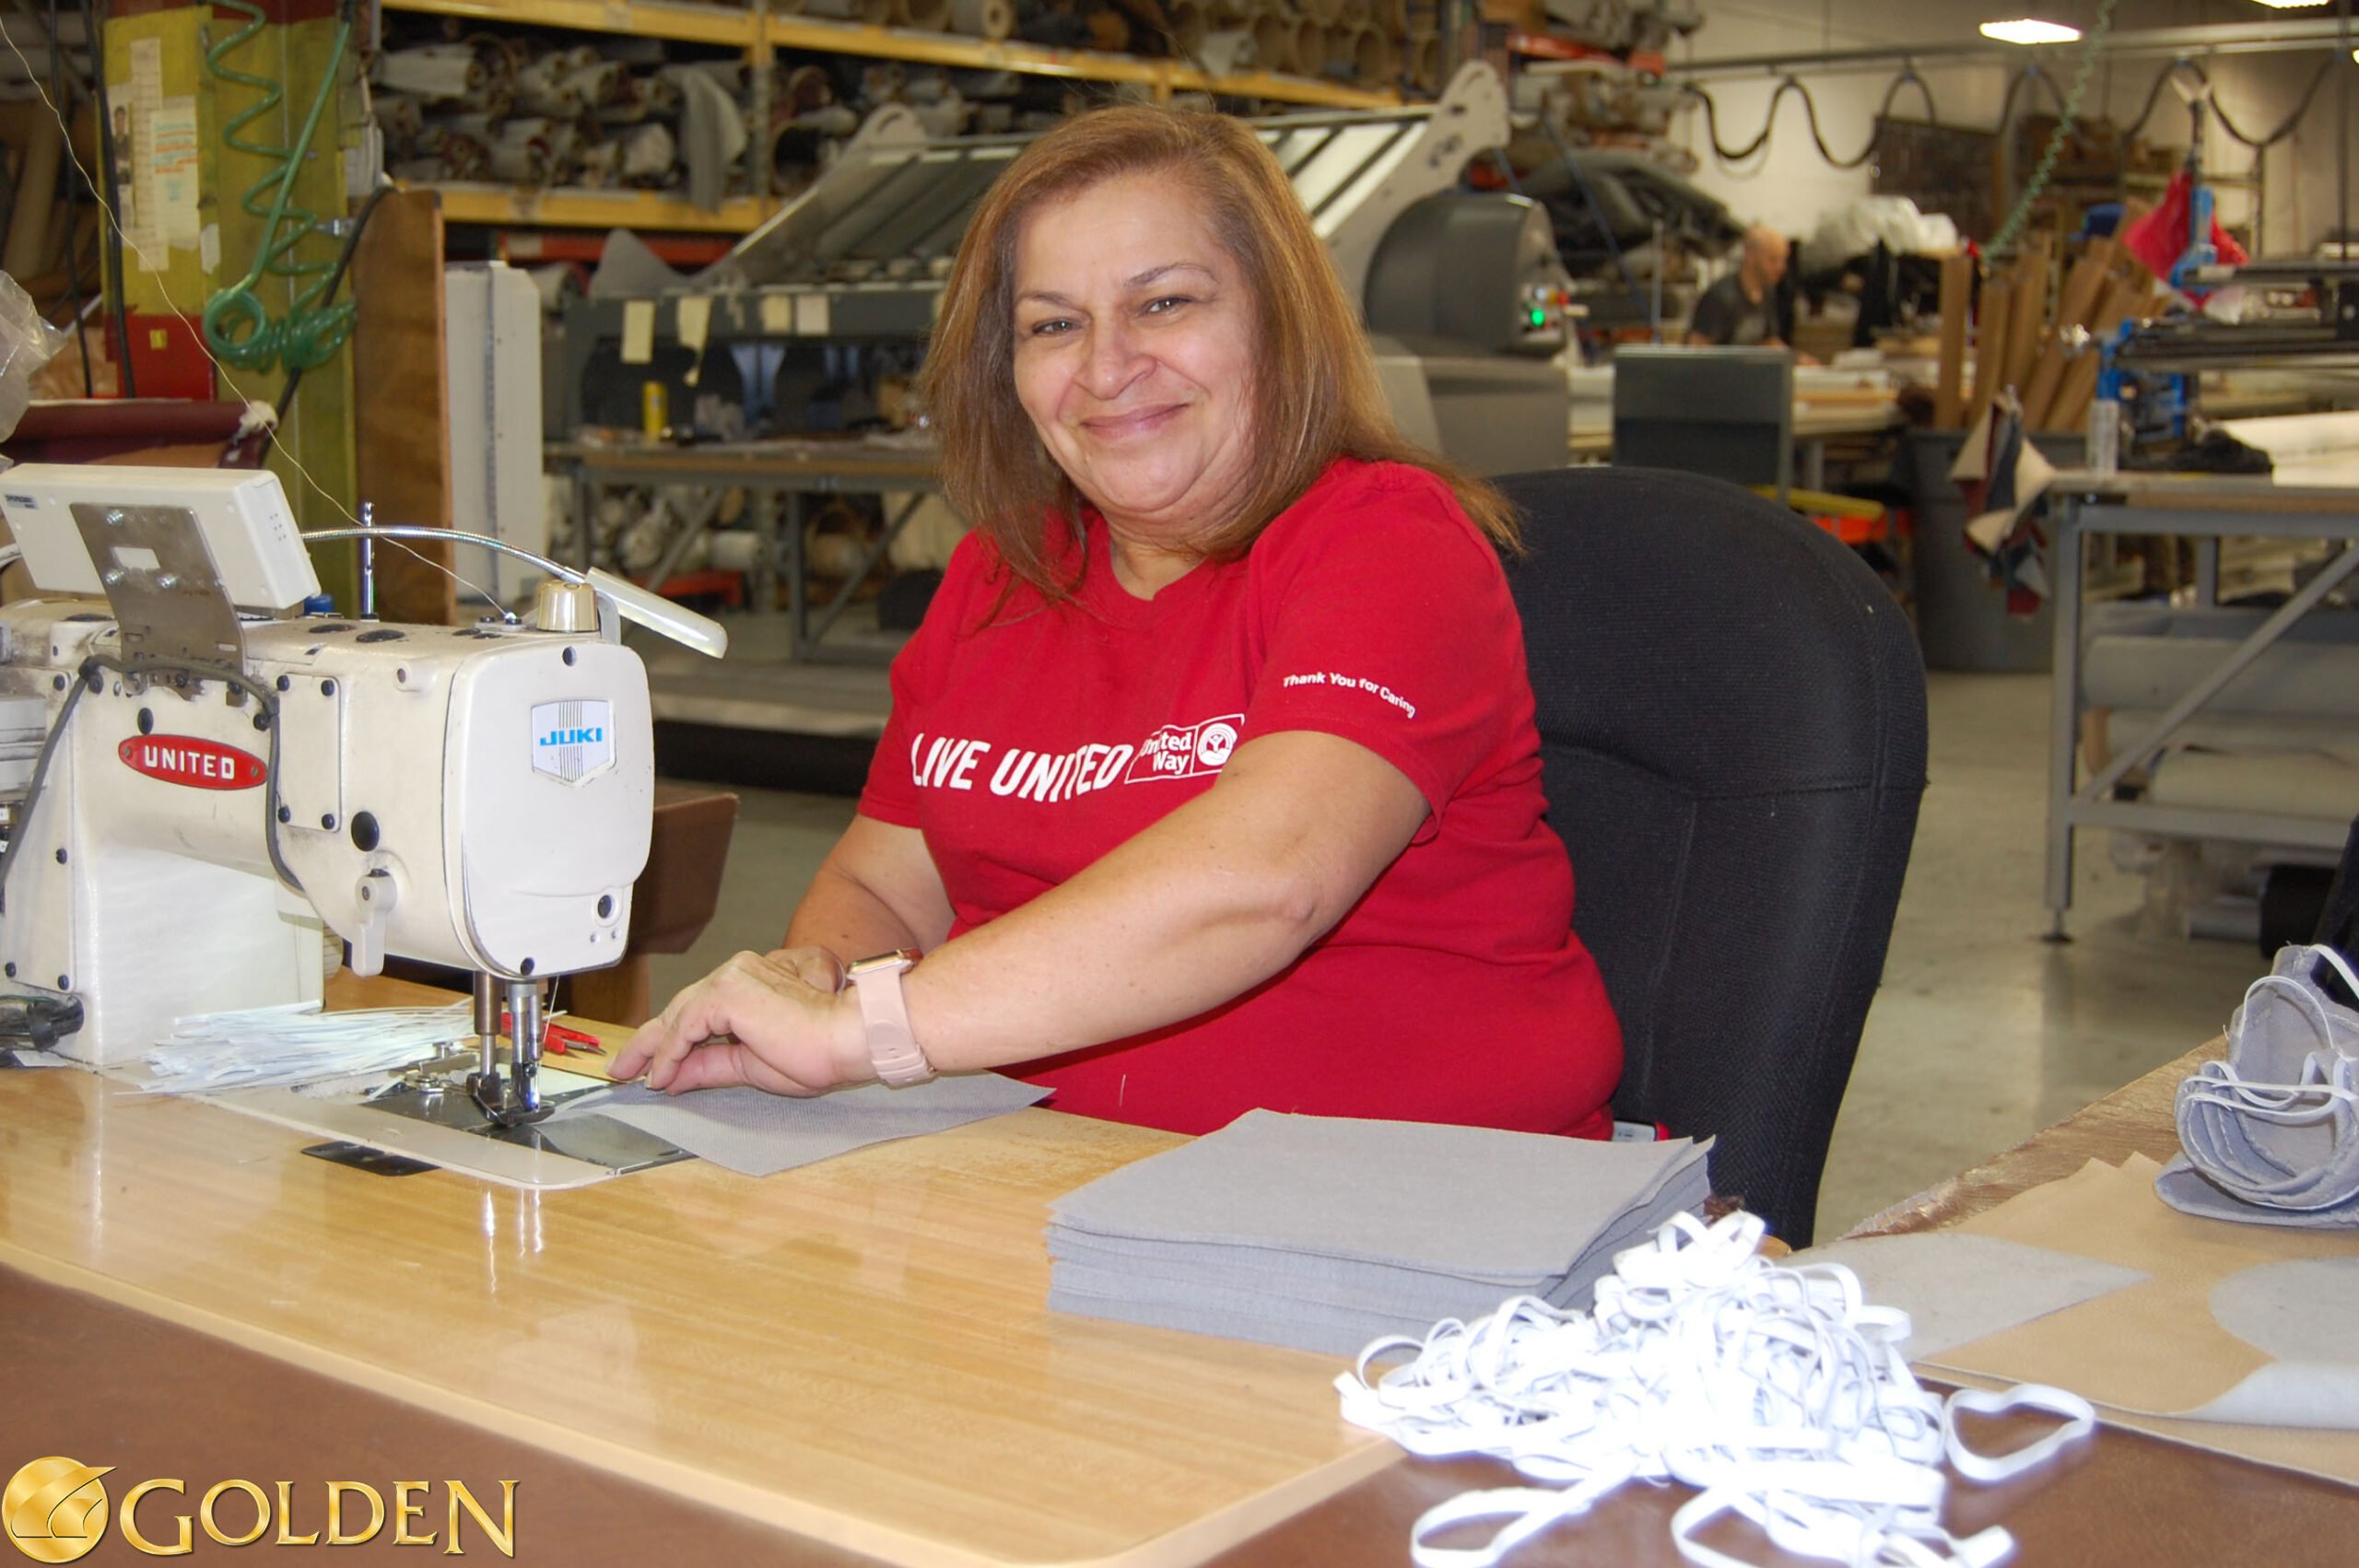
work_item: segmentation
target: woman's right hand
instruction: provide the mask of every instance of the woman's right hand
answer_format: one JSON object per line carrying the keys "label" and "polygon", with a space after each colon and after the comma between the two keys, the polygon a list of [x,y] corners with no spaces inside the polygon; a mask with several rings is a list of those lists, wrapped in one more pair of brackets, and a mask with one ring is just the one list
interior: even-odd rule
{"label": "woman's right hand", "polygon": [[674,998],[662,1013],[640,1028],[609,1066],[610,1076],[621,1082],[644,1074],[648,1087],[675,1094],[707,1087],[750,1085],[778,1094],[806,1097],[875,1076],[868,1056],[863,1022],[855,1000],[825,983],[840,973],[830,954],[805,948],[764,954],[740,953]]}

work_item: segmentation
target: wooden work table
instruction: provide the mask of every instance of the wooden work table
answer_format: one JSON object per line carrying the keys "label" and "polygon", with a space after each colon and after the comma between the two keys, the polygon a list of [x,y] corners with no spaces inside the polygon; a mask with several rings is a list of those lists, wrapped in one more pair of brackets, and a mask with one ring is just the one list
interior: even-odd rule
{"label": "wooden work table", "polygon": [[[1044,1231],[1049,1199],[1179,1140],[1168,1134],[1035,1110],[866,1150],[760,1182],[693,1160],[561,1192],[508,1188],[444,1170],[387,1177],[304,1156],[301,1134],[213,1105],[130,1094],[92,1072],[53,1070],[0,1073],[0,1264],[430,1411],[633,1477],[758,1523],[908,1564],[1197,1561],[1393,1460],[1392,1447],[1340,1422],[1325,1358],[1050,1313]],[[167,1474],[210,1468],[199,1442]]]}
{"label": "wooden work table", "polygon": [[[224,1477],[299,1481],[459,1477],[479,1491],[519,1478],[517,1558],[528,1562],[851,1565],[860,1562],[1216,1562],[1227,1568],[1407,1562],[1407,1527],[1421,1510],[1466,1487],[1508,1483],[1502,1466],[1406,1461],[1340,1424],[1328,1359],[1047,1313],[1046,1199],[1173,1139],[1037,1110],[753,1182],[691,1162],[540,1199],[441,1172],[389,1179],[305,1158],[286,1130],[203,1105],[125,1102],[78,1071],[0,1072],[0,1361],[9,1373],[5,1468],[55,1453],[140,1476]],[[1968,1529],[2002,1519],[2020,1538],[2019,1563],[2341,1562],[2359,1534],[2359,1492],[2110,1430],[2066,1462],[1997,1490],[1958,1489],[1955,1517]],[[1980,1168],[1879,1218],[1888,1229],[1945,1224],[2095,1156],[2168,1153],[2168,1094],[2191,1055]],[[1684,1490],[1631,1488],[1519,1552],[1515,1565],[1673,1562],[1667,1522]],[[84,1562],[146,1562],[111,1539]],[[389,1534],[348,1552],[392,1551]]]}

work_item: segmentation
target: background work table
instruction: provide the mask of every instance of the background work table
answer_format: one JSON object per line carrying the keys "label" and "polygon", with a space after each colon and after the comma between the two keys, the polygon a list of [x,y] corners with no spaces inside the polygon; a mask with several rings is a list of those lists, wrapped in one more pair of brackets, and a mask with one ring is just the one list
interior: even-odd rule
{"label": "background work table", "polygon": [[[374,1178],[300,1156],[293,1135],[208,1106],[104,1102],[83,1073],[0,1073],[0,1364],[9,1368],[9,1465],[53,1452],[139,1476],[370,1480],[519,1478],[518,1560],[565,1564],[681,1561],[833,1567],[864,1561],[807,1501],[839,1487],[872,1515],[859,1543],[912,1562],[1214,1562],[1228,1568],[1405,1562],[1408,1527],[1421,1510],[1467,1487],[1508,1482],[1500,1466],[1400,1460],[1340,1425],[1325,1359],[1045,1314],[1045,1197],[1171,1140],[1039,1110],[752,1183],[691,1163],[539,1199],[447,1175]],[[2110,1430],[2060,1464],[2001,1489],[1956,1488],[1953,1516],[1966,1529],[2002,1520],[2020,1539],[2019,1563],[2339,1562],[2359,1534],[2359,1492]],[[1954,1221],[2095,1155],[2167,1152],[2169,1090],[2194,1055],[1881,1220],[1900,1229]],[[1632,1488],[1517,1554],[1514,1564],[1672,1563],[1668,1522],[1684,1490]],[[1235,1533],[1160,1522],[1214,1507]],[[88,1562],[142,1562],[111,1538]]]}

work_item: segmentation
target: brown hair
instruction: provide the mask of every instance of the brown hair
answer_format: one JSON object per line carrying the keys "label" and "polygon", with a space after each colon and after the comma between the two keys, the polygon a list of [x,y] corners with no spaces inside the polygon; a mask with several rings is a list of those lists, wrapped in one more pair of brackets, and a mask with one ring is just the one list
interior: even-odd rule
{"label": "brown hair", "polygon": [[1520,549],[1513,510],[1493,487],[1409,445],[1393,427],[1358,316],[1282,169],[1256,134],[1231,117],[1205,111],[1120,105],[1072,118],[1023,151],[989,190],[960,245],[921,374],[921,392],[939,430],[945,490],[954,508],[991,535],[1011,569],[1053,600],[1068,596],[1073,585],[1050,580],[1042,535],[1049,517],[1077,518],[1081,497],[1039,440],[1015,391],[1014,276],[1016,242],[1025,220],[1040,206],[1121,175],[1173,175],[1193,192],[1217,241],[1240,268],[1253,295],[1258,321],[1255,393],[1265,437],[1255,454],[1244,503],[1202,537],[1207,556],[1233,560],[1339,456],[1415,464],[1445,480],[1474,522],[1503,549]]}

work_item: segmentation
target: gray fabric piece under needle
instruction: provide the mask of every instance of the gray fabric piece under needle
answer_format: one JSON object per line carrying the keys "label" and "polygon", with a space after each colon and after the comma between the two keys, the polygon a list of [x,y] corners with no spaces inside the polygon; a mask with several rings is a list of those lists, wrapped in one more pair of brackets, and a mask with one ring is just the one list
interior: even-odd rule
{"label": "gray fabric piece under needle", "polygon": [[1278,1247],[1311,1255],[1414,1266],[1496,1282],[1530,1281],[1563,1272],[1695,1147],[1682,1141],[1621,1144],[1453,1126],[1306,1117],[1256,1110],[1216,1132],[1110,1173],[1055,1203],[1056,1222],[1101,1235]]}
{"label": "gray fabric piece under needle", "polygon": [[1902,1350],[1913,1361],[1923,1360],[2142,1281],[2149,1276],[2138,1270],[2000,1238],[1955,1230],[1841,1240],[1791,1255],[1788,1265],[1842,1264],[1857,1274],[1866,1302],[1908,1312],[1912,1332]]}
{"label": "gray fabric piece under needle", "polygon": [[742,1175],[769,1176],[874,1144],[933,1132],[1021,1109],[1047,1097],[1050,1089],[984,1072],[946,1076],[900,1089],[872,1083],[802,1100],[745,1087],[699,1090],[674,1096],[634,1082],[566,1104],[551,1120],[584,1116],[604,1116]]}

